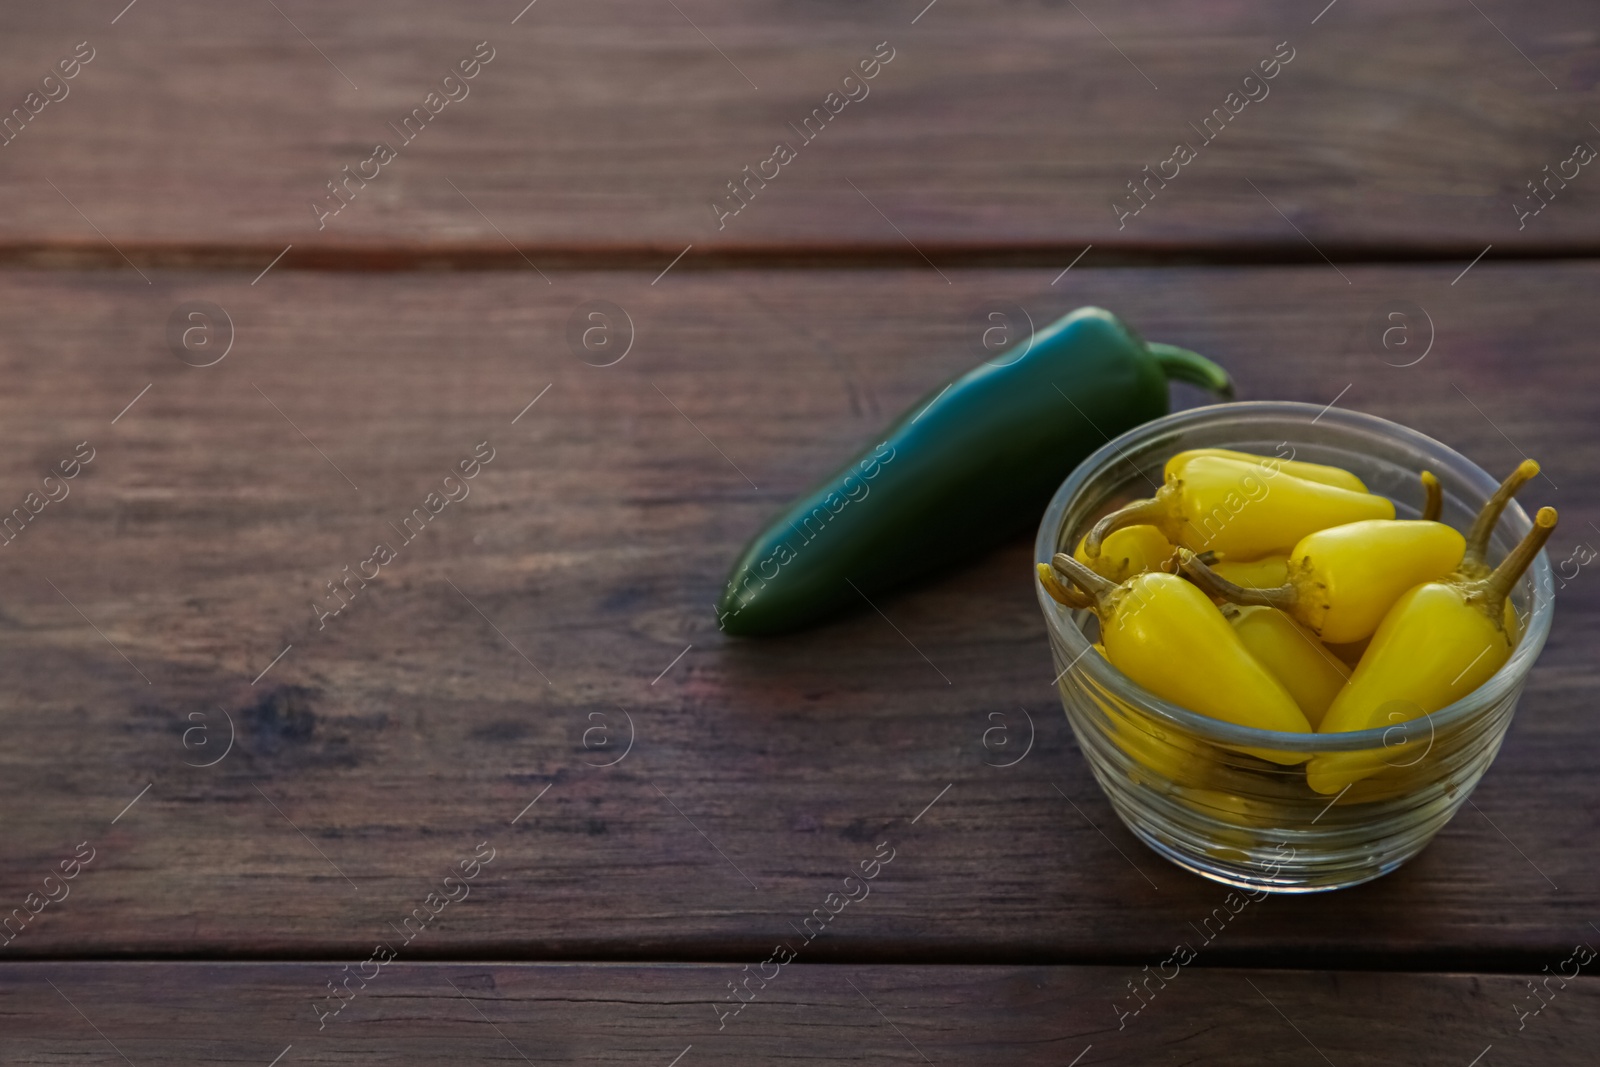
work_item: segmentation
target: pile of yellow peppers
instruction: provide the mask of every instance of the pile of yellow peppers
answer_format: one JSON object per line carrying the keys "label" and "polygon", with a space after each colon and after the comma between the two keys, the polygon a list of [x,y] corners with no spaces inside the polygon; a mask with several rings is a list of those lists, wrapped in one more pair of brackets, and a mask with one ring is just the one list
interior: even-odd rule
{"label": "pile of yellow peppers", "polygon": [[[1038,580],[1055,600],[1074,609],[1093,610],[1100,624],[1099,652],[1126,676],[1161,699],[1226,722],[1273,731],[1331,733],[1386,728],[1439,710],[1479,688],[1509,659],[1519,634],[1509,594],[1556,527],[1556,510],[1542,507],[1530,532],[1495,566],[1488,561],[1490,539],[1506,505],[1540,467],[1527,459],[1500,485],[1465,535],[1440,521],[1442,494],[1436,477],[1424,471],[1422,519],[1398,520],[1394,504],[1343,468],[1206,448],[1172,456],[1154,498],[1133,502],[1099,519],[1070,554],[1038,566]],[[1385,769],[1384,753],[1365,751],[1316,755],[1252,749],[1247,752],[1288,768],[1305,763],[1306,782],[1318,793],[1335,794]],[[1173,764],[1131,738],[1124,750],[1140,762]]]}

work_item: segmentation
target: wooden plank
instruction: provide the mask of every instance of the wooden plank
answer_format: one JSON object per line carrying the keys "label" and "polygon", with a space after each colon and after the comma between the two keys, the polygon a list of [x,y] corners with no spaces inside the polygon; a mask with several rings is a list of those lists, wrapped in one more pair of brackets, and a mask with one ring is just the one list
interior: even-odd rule
{"label": "wooden plank", "polygon": [[[1600,247],[1600,181],[1575,162],[1549,184],[1538,215],[1528,188],[1590,141],[1600,60],[1580,7],[1554,0],[1466,9],[1451,0],[1268,13],[1234,4],[1170,0],[1133,6],[896,3],[817,7],[718,0],[641,6],[616,0],[524,7],[513,0],[388,4],[382,19],[353,4],[248,5],[222,19],[198,0],[136,5],[112,25],[102,4],[72,0],[7,13],[0,45],[8,110],[84,40],[95,57],[2,148],[0,253],[12,261],[123,264],[119,249],[143,268],[200,263],[258,269],[292,242],[288,262],[403,265],[442,263],[521,266],[512,241],[545,270],[584,258],[657,269],[692,242],[695,257],[835,255],[846,249],[920,263],[908,241],[945,266],[1011,253],[1048,265],[1093,243],[1092,263],[1132,254],[1180,255],[1227,244],[1259,255],[1319,261],[1307,238],[1336,258],[1406,254],[1469,259],[1492,241],[1496,254],[1593,252]],[[792,131],[883,41],[895,57],[809,142]],[[396,128],[482,40],[495,56],[410,142]],[[710,204],[784,142],[796,151],[734,217],[719,219]],[[366,167],[337,217],[320,218],[310,206],[383,140],[397,158]],[[1171,177],[1131,219],[1112,208],[1147,166]],[[1227,100],[1282,43],[1291,60],[1269,81]],[[1192,163],[1163,165],[1180,141],[1197,152]]]}
{"label": "wooden plank", "polygon": [[[3,500],[16,504],[84,440],[95,459],[0,555],[1,883],[13,908],[84,841],[97,853],[64,902],[47,908],[6,947],[11,955],[351,955],[400,922],[479,841],[498,851],[470,899],[441,917],[409,957],[756,959],[886,840],[897,854],[871,901],[843,916],[815,960],[1106,961],[1164,952],[1223,892],[1162,863],[1117,825],[1053,707],[1052,672],[1021,542],[959,572],[866,613],[788,640],[744,643],[719,636],[710,607],[738,545],[779,505],[950,373],[976,361],[989,310],[1020,303],[1041,323],[1082,302],[1112,306],[1150,336],[1210,352],[1236,371],[1242,394],[1358,407],[1407,422],[1501,471],[1528,449],[1548,465],[1530,500],[1562,507],[1553,556],[1566,560],[1600,520],[1590,339],[1600,325],[1594,264],[1507,266],[1483,262],[1457,280],[1455,268],[1103,271],[1046,271],[914,272],[597,273],[547,286],[533,275],[154,274],[0,274],[0,302],[13,312],[0,352]],[[1469,808],[1410,866],[1362,889],[1268,903],[1209,950],[1212,960],[1460,967],[1474,960],[1535,970],[1597,920],[1594,696],[1600,583],[1590,565],[1562,589],[1554,632],[1501,756]],[[237,329],[228,357],[202,370],[174,359],[165,335],[171,310],[188,300],[216,301]],[[625,307],[637,334],[625,359],[604,369],[576,359],[564,337],[579,302],[598,297]],[[1415,367],[1391,367],[1364,340],[1369,319],[1398,298],[1422,305],[1438,337]],[[394,530],[484,441],[494,457],[412,544]],[[399,556],[322,627],[313,607],[382,540]],[[982,745],[993,712],[1036,723],[1032,755],[1004,771]]]}
{"label": "wooden plank", "polygon": [[532,965],[394,963],[349,981],[341,1012],[324,1018],[328,984],[358,970],[328,963],[13,963],[0,967],[0,1005],[7,1022],[7,1064],[117,1061],[113,1048],[133,1064],[211,1061],[296,1064],[374,1063],[397,1067],[444,1062],[567,1062],[683,1065],[800,1059],[822,1064],[979,1062],[1086,1066],[1111,1063],[1276,1065],[1286,1063],[1587,1065],[1600,1032],[1600,980],[1549,978],[1538,1000],[1522,976],[1490,974],[1398,974],[1164,968],[1168,981],[1152,976],[1140,1014],[1127,984],[1146,979],[1142,967],[861,967],[793,964],[749,981],[749,1005],[732,1015],[727,986],[746,977],[740,965]]}

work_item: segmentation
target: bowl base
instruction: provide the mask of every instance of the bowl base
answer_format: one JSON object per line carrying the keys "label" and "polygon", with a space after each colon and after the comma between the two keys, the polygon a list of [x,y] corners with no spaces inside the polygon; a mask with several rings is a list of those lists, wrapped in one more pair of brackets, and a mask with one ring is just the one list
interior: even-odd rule
{"label": "bowl base", "polygon": [[1277,875],[1255,874],[1219,863],[1213,865],[1169,845],[1143,829],[1123,820],[1130,831],[1160,856],[1179,867],[1208,880],[1231,887],[1284,895],[1321,893],[1360,885],[1390,873],[1409,861],[1416,853],[1392,859],[1384,863],[1363,868],[1341,868],[1336,872],[1307,870],[1297,874],[1290,864],[1281,864]]}

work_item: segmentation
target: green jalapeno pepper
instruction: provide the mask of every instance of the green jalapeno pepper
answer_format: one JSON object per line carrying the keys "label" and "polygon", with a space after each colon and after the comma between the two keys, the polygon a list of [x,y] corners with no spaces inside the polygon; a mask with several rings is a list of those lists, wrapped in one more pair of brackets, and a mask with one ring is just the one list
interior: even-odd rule
{"label": "green jalapeno pepper", "polygon": [[978,554],[1034,525],[1053,492],[1076,465],[1111,437],[1168,412],[1168,380],[1189,381],[1229,399],[1234,389],[1225,371],[1200,355],[1174,346],[1145,342],[1110,312],[1083,307],[1038,333],[1022,355],[984,362],[933,391],[836,472],[791,504],[751,541],[737,560],[716,608],[720,629],[741,636],[791,631],[865,602],[878,592]]}

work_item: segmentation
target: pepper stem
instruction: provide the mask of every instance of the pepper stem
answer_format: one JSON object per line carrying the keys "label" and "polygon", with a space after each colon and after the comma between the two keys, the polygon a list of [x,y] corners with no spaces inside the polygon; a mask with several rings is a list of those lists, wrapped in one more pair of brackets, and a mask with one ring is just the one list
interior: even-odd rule
{"label": "pepper stem", "polygon": [[1193,351],[1176,346],[1154,342],[1146,342],[1146,348],[1168,379],[1186,382],[1208,390],[1227,400],[1233,399],[1235,394],[1234,385],[1228,373],[1221,367],[1209,359]]}
{"label": "pepper stem", "polygon": [[1086,536],[1084,544],[1084,553],[1092,559],[1100,556],[1103,540],[1117,530],[1130,526],[1148,524],[1162,527],[1167,516],[1167,507],[1158,497],[1133,501],[1108,514],[1095,523]]}
{"label": "pepper stem", "polygon": [[1420,477],[1425,493],[1425,500],[1421,513],[1421,518],[1426,521],[1438,521],[1442,513],[1443,497],[1442,487],[1437,477],[1430,471],[1423,470]]}
{"label": "pepper stem", "polygon": [[1216,573],[1189,550],[1180,548],[1178,554],[1182,571],[1204,592],[1213,597],[1219,597],[1235,604],[1268,606],[1290,611],[1298,601],[1298,589],[1292,584],[1269,588],[1250,588],[1238,585]]}
{"label": "pepper stem", "polygon": [[1064,585],[1058,578],[1049,564],[1040,563],[1036,565],[1036,575],[1041,584],[1049,595],[1060,604],[1073,609],[1088,609],[1094,607],[1094,602],[1080,591],[1069,585]]}
{"label": "pepper stem", "polygon": [[1068,580],[1075,586],[1083,591],[1093,602],[1092,606],[1097,608],[1118,588],[1116,583],[1098,574],[1065,553],[1056,553],[1051,560],[1055,574]]}
{"label": "pepper stem", "polygon": [[1522,486],[1540,473],[1540,465],[1532,459],[1525,459],[1499,486],[1480,511],[1466,536],[1466,544],[1463,559],[1463,569],[1481,571],[1487,568],[1488,546],[1494,530],[1505,508]]}
{"label": "pepper stem", "polygon": [[1537,512],[1533,527],[1500,563],[1488,577],[1475,584],[1472,599],[1485,605],[1496,619],[1500,618],[1503,602],[1546,543],[1556,527],[1558,516],[1556,509],[1544,506]]}

